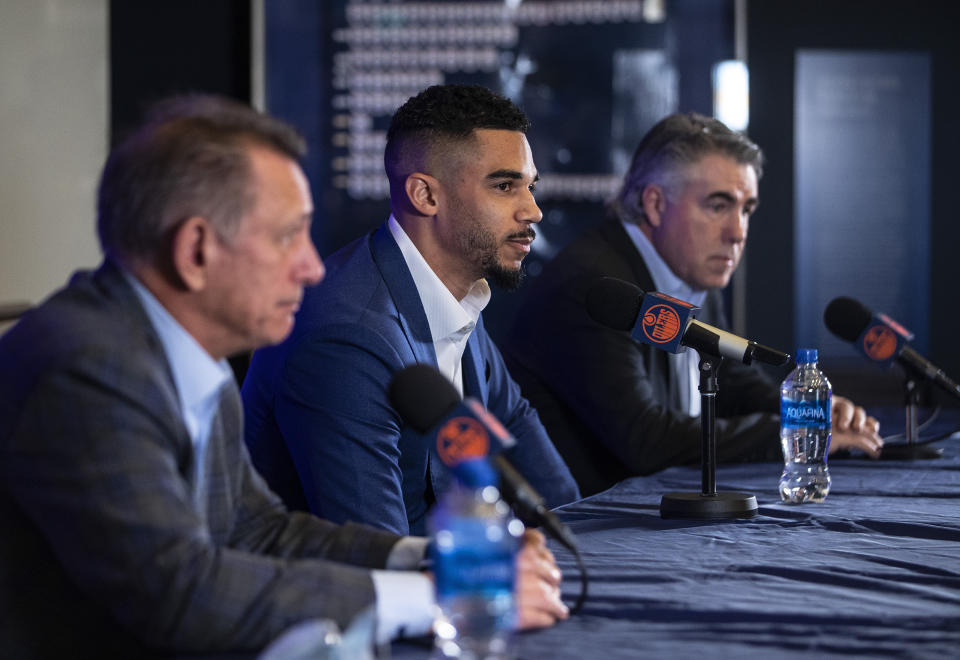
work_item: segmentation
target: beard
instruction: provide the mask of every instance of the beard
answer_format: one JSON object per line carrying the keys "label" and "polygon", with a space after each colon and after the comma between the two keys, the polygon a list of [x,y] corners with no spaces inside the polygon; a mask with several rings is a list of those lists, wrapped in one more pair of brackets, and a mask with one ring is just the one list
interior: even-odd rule
{"label": "beard", "polygon": [[482,277],[486,278],[489,282],[501,289],[513,290],[519,287],[525,277],[522,267],[510,268],[504,265],[499,259],[499,250],[504,242],[517,238],[526,238],[535,239],[536,234],[532,227],[524,231],[514,233],[500,239],[490,231],[479,225],[474,225],[461,235],[460,239],[462,253],[466,255],[477,264]]}

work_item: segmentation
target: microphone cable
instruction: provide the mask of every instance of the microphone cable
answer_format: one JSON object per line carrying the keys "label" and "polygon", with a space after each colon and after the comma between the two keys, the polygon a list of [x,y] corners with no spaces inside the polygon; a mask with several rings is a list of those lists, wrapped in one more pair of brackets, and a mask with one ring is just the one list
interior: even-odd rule
{"label": "microphone cable", "polygon": [[578,548],[576,546],[568,547],[568,548],[574,556],[577,564],[580,575],[580,592],[570,610],[571,615],[576,614],[580,611],[588,595],[588,589],[589,579],[586,567]]}
{"label": "microphone cable", "polygon": [[[918,446],[930,444],[949,438],[960,431],[960,424],[949,430],[936,435],[930,438],[919,440],[919,433],[932,424],[938,417],[942,409],[942,405],[938,403],[927,419],[917,426],[918,438],[916,443],[892,442],[890,446]],[[904,431],[883,438],[885,445],[889,441],[897,441],[905,439],[906,435]]]}
{"label": "microphone cable", "polygon": [[562,528],[567,531],[566,535],[559,534],[548,526],[541,526],[546,532],[551,537],[559,543],[573,555],[580,575],[580,592],[573,604],[569,609],[571,615],[578,613],[581,609],[588,595],[589,576],[584,562],[576,541],[575,537],[567,527]]}

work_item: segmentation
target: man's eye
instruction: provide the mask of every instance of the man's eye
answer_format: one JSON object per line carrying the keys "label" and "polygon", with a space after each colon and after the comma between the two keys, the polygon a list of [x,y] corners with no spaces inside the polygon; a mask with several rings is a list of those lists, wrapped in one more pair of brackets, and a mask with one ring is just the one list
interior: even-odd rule
{"label": "man's eye", "polygon": [[530,184],[528,187],[528,189],[531,193],[535,193],[537,187],[535,183],[534,184]]}
{"label": "man's eye", "polygon": [[511,188],[511,183],[509,182],[502,182],[498,184],[497,183],[497,188],[502,191],[506,192],[510,190]]}

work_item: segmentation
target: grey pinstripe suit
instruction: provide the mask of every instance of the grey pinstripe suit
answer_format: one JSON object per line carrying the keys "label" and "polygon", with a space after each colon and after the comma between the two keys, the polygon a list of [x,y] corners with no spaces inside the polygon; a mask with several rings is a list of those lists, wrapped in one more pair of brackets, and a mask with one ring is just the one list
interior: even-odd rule
{"label": "grey pinstripe suit", "polygon": [[141,657],[150,651],[215,651],[259,648],[294,622],[326,616],[344,624],[375,597],[368,567],[382,567],[397,537],[355,525],[337,526],[303,514],[289,514],[252,468],[243,443],[239,399],[233,383],[221,404],[208,449],[205,498],[200,512],[192,501],[193,451],[164,352],[137,298],[116,267],[107,261],[97,272],[77,273],[67,287],[27,315],[0,340],[0,654],[16,657]]}

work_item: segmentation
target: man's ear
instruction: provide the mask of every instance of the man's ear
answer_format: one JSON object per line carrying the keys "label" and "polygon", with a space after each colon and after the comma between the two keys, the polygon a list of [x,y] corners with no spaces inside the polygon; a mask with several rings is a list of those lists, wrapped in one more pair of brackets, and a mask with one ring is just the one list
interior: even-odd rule
{"label": "man's ear", "polygon": [[210,251],[213,247],[212,243],[216,240],[213,229],[205,218],[198,216],[192,216],[182,223],[175,231],[172,237],[172,263],[174,271],[188,291],[197,291],[203,288],[207,282]]}
{"label": "man's ear", "polygon": [[425,216],[432,216],[436,215],[438,208],[439,181],[432,176],[419,172],[415,172],[407,176],[404,183],[406,195],[410,203],[417,212]]}
{"label": "man's ear", "polygon": [[666,192],[659,184],[648,184],[644,189],[641,196],[641,205],[645,215],[650,225],[657,228],[661,225],[662,217],[666,210],[667,199],[666,198]]}

